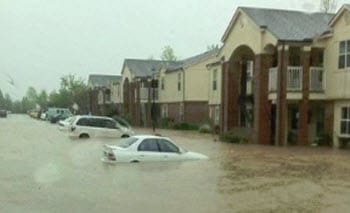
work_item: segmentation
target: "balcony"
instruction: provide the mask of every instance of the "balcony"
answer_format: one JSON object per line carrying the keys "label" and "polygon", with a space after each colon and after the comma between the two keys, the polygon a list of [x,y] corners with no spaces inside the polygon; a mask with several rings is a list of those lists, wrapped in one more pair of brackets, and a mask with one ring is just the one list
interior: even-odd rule
{"label": "balcony", "polygon": [[303,69],[304,68],[295,66],[293,67],[289,66],[287,70],[287,91],[301,91],[302,89],[302,79]]}
{"label": "balcony", "polygon": [[277,76],[278,70],[277,66],[269,69],[269,91],[272,92],[276,92],[277,90],[277,80],[278,74]]}
{"label": "balcony", "polygon": [[322,92],[325,90],[325,86],[324,69],[321,67],[310,67],[310,91],[313,92]]}
{"label": "balcony", "polygon": [[[149,96],[152,101],[153,95],[153,90],[151,87],[150,91],[150,95],[149,92],[149,88],[140,88],[140,100],[144,101],[147,100],[148,100]],[[154,89],[155,95],[154,93],[155,100],[158,100],[159,95],[158,90],[158,88],[156,88]]]}
{"label": "balcony", "polygon": [[[303,68],[299,66],[289,66],[287,70],[286,81],[286,88],[288,92],[294,92],[301,91],[302,89]],[[324,69],[321,67],[310,67],[310,92],[323,92],[325,88],[324,73]],[[275,67],[269,69],[269,92],[277,92],[277,87],[278,69],[279,68]]]}

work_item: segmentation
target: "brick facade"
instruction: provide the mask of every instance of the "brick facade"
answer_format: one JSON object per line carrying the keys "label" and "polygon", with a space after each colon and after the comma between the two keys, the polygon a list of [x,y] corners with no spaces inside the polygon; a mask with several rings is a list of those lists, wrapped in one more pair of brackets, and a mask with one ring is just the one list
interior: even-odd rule
{"label": "brick facade", "polygon": [[277,86],[277,92],[276,115],[276,137],[275,141],[276,145],[280,145],[281,146],[286,144],[286,131],[287,111],[286,88],[286,75],[289,62],[289,54],[288,45],[287,47],[283,46],[278,49],[278,63]]}
{"label": "brick facade", "polygon": [[310,65],[310,51],[305,51],[304,49],[301,54],[301,61],[303,68],[302,95],[302,99],[299,103],[299,110],[298,131],[298,145],[307,145],[308,143],[308,134],[309,130],[308,127],[309,105],[309,92],[310,94],[309,87]]}
{"label": "brick facade", "polygon": [[254,96],[254,140],[260,144],[267,145],[271,143],[271,104],[268,98],[268,88],[269,72],[269,68],[272,67],[272,55],[266,54],[256,55],[255,64],[255,68],[254,77],[255,81]]}
{"label": "brick facade", "polygon": [[184,121],[187,123],[196,124],[200,124],[207,123],[209,119],[209,111],[208,102],[185,102],[184,105]]}

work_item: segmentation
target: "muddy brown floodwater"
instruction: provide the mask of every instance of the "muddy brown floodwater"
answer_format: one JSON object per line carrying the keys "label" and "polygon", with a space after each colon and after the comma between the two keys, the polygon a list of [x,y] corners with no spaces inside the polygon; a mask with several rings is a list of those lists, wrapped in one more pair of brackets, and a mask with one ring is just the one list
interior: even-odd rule
{"label": "muddy brown floodwater", "polygon": [[[130,212],[206,212],[210,213],[223,212],[348,212],[350,208],[350,151],[321,148],[303,148],[297,147],[281,148],[252,145],[234,145],[215,142],[213,136],[195,133],[164,130],[158,131],[163,135],[171,137],[182,147],[208,155],[211,160],[190,162],[125,164],[107,165],[100,161],[102,144],[116,142],[112,140],[70,140],[65,133],[58,131],[57,125],[32,119],[24,115],[11,115],[6,119],[0,119],[0,212],[121,212],[125,213]],[[136,129],[136,133],[148,133],[148,129]]]}

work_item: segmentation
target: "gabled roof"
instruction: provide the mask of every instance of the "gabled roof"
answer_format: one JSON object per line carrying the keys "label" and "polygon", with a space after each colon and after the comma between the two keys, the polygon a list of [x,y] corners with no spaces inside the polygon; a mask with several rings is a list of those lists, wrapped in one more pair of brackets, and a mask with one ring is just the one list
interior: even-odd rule
{"label": "gabled roof", "polygon": [[332,28],[334,25],[342,14],[343,14],[343,12],[347,10],[348,11],[350,11],[350,4],[344,4],[337,13],[330,21],[331,22],[329,24]]}
{"label": "gabled roof", "polygon": [[113,82],[116,82],[121,81],[121,76],[115,75],[107,75],[91,74],[93,75],[89,75],[88,83],[90,87],[106,87],[110,86]]}
{"label": "gabled roof", "polygon": [[158,74],[158,72],[162,69],[166,69],[166,73],[167,72],[175,71],[180,69],[197,63],[207,58],[216,54],[217,54],[219,49],[212,49],[214,50],[207,51],[198,55],[183,60],[177,61],[171,61],[155,60],[133,59],[125,59],[123,67],[123,71],[125,66],[127,66],[132,74],[137,78],[150,77],[154,74]]}
{"label": "gabled roof", "polygon": [[158,60],[153,60],[133,59],[125,59],[124,64],[124,66],[127,66],[130,70],[131,73],[136,77],[141,77],[139,78],[145,77],[149,77],[156,73],[152,72],[154,72],[158,73],[163,67],[174,66],[175,66],[180,62],[174,62]]}
{"label": "gabled roof", "polygon": [[334,15],[335,14],[315,13],[310,13],[299,11],[293,11],[273,9],[258,8],[240,7],[237,11],[232,20],[222,39],[223,43],[228,36],[230,31],[239,15],[242,12],[248,15],[251,19],[258,27],[266,29],[272,33],[278,40],[285,41],[305,41],[310,40],[330,29],[328,24]]}
{"label": "gabled roof", "polygon": [[167,72],[177,71],[178,70],[195,64],[201,62],[201,61],[206,59],[217,54],[219,51],[219,49],[217,47],[216,49],[210,50],[192,57],[180,61],[174,66],[169,66],[167,70]]}

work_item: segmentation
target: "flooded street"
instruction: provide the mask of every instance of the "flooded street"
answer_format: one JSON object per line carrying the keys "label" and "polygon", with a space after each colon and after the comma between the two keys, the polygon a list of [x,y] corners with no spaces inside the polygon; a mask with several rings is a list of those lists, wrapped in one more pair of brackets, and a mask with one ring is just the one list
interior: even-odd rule
{"label": "flooded street", "polygon": [[[254,145],[234,145],[215,142],[212,135],[203,135],[191,132],[159,130],[162,135],[171,137],[181,147],[208,155],[211,160],[190,162],[125,164],[110,165],[100,162],[102,144],[113,143],[113,140],[70,140],[66,133],[59,131],[57,125],[32,119],[25,115],[11,115],[6,119],[0,119],[0,212],[209,212],[346,212],[350,207],[350,151],[321,148],[308,148],[296,147],[286,148],[266,147]],[[148,133],[146,129],[136,129],[136,133]]]}

